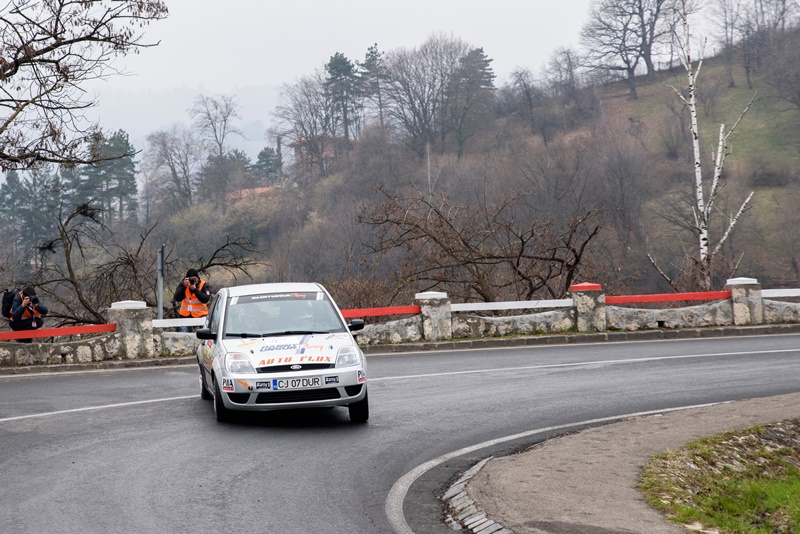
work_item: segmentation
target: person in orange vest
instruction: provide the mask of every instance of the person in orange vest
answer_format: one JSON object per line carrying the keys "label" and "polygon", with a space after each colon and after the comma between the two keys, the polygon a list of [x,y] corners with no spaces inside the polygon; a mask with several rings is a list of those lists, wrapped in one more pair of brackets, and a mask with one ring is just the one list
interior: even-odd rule
{"label": "person in orange vest", "polygon": [[[43,326],[44,322],[43,316],[48,314],[48,308],[37,298],[35,290],[31,287],[26,287],[15,296],[11,308],[12,311],[9,320],[9,326],[14,331],[39,329]],[[32,338],[18,340],[24,343],[32,343]]]}
{"label": "person in orange vest", "polygon": [[[207,304],[210,299],[210,288],[208,284],[200,278],[198,272],[194,269],[189,269],[185,277],[178,286],[174,295],[173,300],[180,303],[179,315],[182,317],[205,317],[208,313],[208,309]],[[178,329],[179,332],[191,332],[192,328],[188,326],[183,326]]]}

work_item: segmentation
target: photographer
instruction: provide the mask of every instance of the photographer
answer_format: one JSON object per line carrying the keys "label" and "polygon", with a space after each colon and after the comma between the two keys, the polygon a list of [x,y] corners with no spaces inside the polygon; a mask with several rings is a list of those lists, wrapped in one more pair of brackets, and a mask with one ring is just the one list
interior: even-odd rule
{"label": "photographer", "polygon": [[[37,298],[35,290],[31,287],[26,287],[15,296],[12,305],[12,312],[8,323],[13,331],[40,329],[44,323],[43,316],[48,313],[47,307]],[[21,339],[20,342],[31,343],[32,339]]]}
{"label": "photographer", "polygon": [[[179,314],[182,317],[205,317],[208,313],[207,303],[210,299],[210,289],[206,282],[200,279],[198,272],[194,269],[189,269],[185,277],[178,286],[174,295],[173,300],[181,303]],[[191,327],[179,327],[179,332],[192,332]]]}

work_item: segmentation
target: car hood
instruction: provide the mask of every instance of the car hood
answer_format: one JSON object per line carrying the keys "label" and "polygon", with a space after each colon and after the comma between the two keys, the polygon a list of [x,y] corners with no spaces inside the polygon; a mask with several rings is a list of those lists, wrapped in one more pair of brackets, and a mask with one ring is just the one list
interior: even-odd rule
{"label": "car hood", "polygon": [[259,338],[231,338],[221,341],[226,353],[237,352],[246,354],[255,368],[300,364],[335,364],[338,352],[342,347],[355,345],[351,336],[346,333],[332,333],[329,334],[293,335]]}

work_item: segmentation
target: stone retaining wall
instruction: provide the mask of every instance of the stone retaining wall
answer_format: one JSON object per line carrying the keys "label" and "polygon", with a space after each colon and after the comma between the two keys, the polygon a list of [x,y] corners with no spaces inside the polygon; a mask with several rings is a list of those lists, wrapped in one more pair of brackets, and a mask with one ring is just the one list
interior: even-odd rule
{"label": "stone retaining wall", "polygon": [[[574,285],[571,292],[573,307],[521,315],[503,316],[483,316],[475,314],[451,312],[449,299],[442,293],[418,293],[416,300],[421,307],[421,318],[405,319],[377,325],[367,325],[358,335],[358,341],[362,345],[420,341],[439,341],[456,338],[475,338],[580,332],[633,331],[646,330],[798,323],[800,319],[800,304],[775,300],[762,299],[760,283],[750,278],[735,278],[727,282],[725,289],[731,291],[731,299],[684,307],[653,309],[606,305],[601,285],[587,283]],[[424,331],[423,325],[440,337],[430,339]],[[450,337],[441,335],[449,330]],[[442,323],[437,327],[433,326],[436,321]]]}
{"label": "stone retaining wall", "polygon": [[[361,346],[473,338],[485,338],[517,335],[522,336],[576,332],[632,331],[666,329],[796,323],[800,322],[800,304],[775,300],[762,299],[760,285],[752,278],[729,279],[726,289],[731,289],[731,299],[693,306],[661,309],[647,309],[606,305],[601,286],[594,284],[580,284],[572,287],[573,306],[534,313],[506,316],[484,316],[476,314],[453,312],[448,295],[438,292],[418,293],[415,299],[421,310],[420,315],[382,323],[367,325],[356,337]],[[193,333],[164,332],[152,326],[155,310],[138,301],[113,303],[107,314],[109,322],[118,325],[115,332],[77,341],[58,341],[51,343],[36,343],[0,342],[0,366],[22,366],[163,357],[190,356],[195,353],[198,341]]]}

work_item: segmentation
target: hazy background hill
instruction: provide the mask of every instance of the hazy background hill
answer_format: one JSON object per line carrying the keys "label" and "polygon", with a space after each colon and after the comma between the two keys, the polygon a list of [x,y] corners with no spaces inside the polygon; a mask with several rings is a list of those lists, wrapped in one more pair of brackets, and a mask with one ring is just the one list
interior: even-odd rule
{"label": "hazy background hill", "polygon": [[[619,57],[592,54],[615,43],[598,41],[592,26],[621,4],[631,8],[650,4],[636,0],[597,1],[583,35],[585,51],[558,49],[540,73],[522,67],[500,82],[484,49],[452,35],[432,35],[417,46],[384,50],[372,45],[356,60],[334,51],[323,67],[282,86],[265,143],[255,158],[233,146],[253,121],[240,115],[239,95],[197,95],[187,113],[188,122],[150,132],[143,146],[135,146],[125,131],[105,132],[94,152],[113,159],[90,166],[39,165],[8,173],[0,191],[0,231],[8,249],[1,269],[10,284],[33,283],[58,304],[66,321],[101,321],[98,310],[115,300],[138,299],[156,305],[157,253],[164,246],[167,296],[188,267],[199,269],[213,286],[247,282],[317,280],[329,286],[342,307],[360,307],[409,303],[417,292],[433,289],[447,292],[456,302],[561,298],[574,282],[599,282],[612,294],[700,289],[695,272],[699,252],[689,110],[675,92],[687,93],[686,75],[675,53],[674,27],[663,28],[657,54],[636,43]],[[699,134],[705,185],[711,183],[720,125],[738,125],[728,141],[728,156],[710,220],[711,242],[719,241],[742,202],[753,192],[753,200],[711,266],[711,285],[717,290],[732,276],[753,276],[767,288],[800,287],[797,229],[800,221],[800,35],[791,18],[776,26],[762,17],[723,47],[719,56],[705,58],[698,82]]]}

